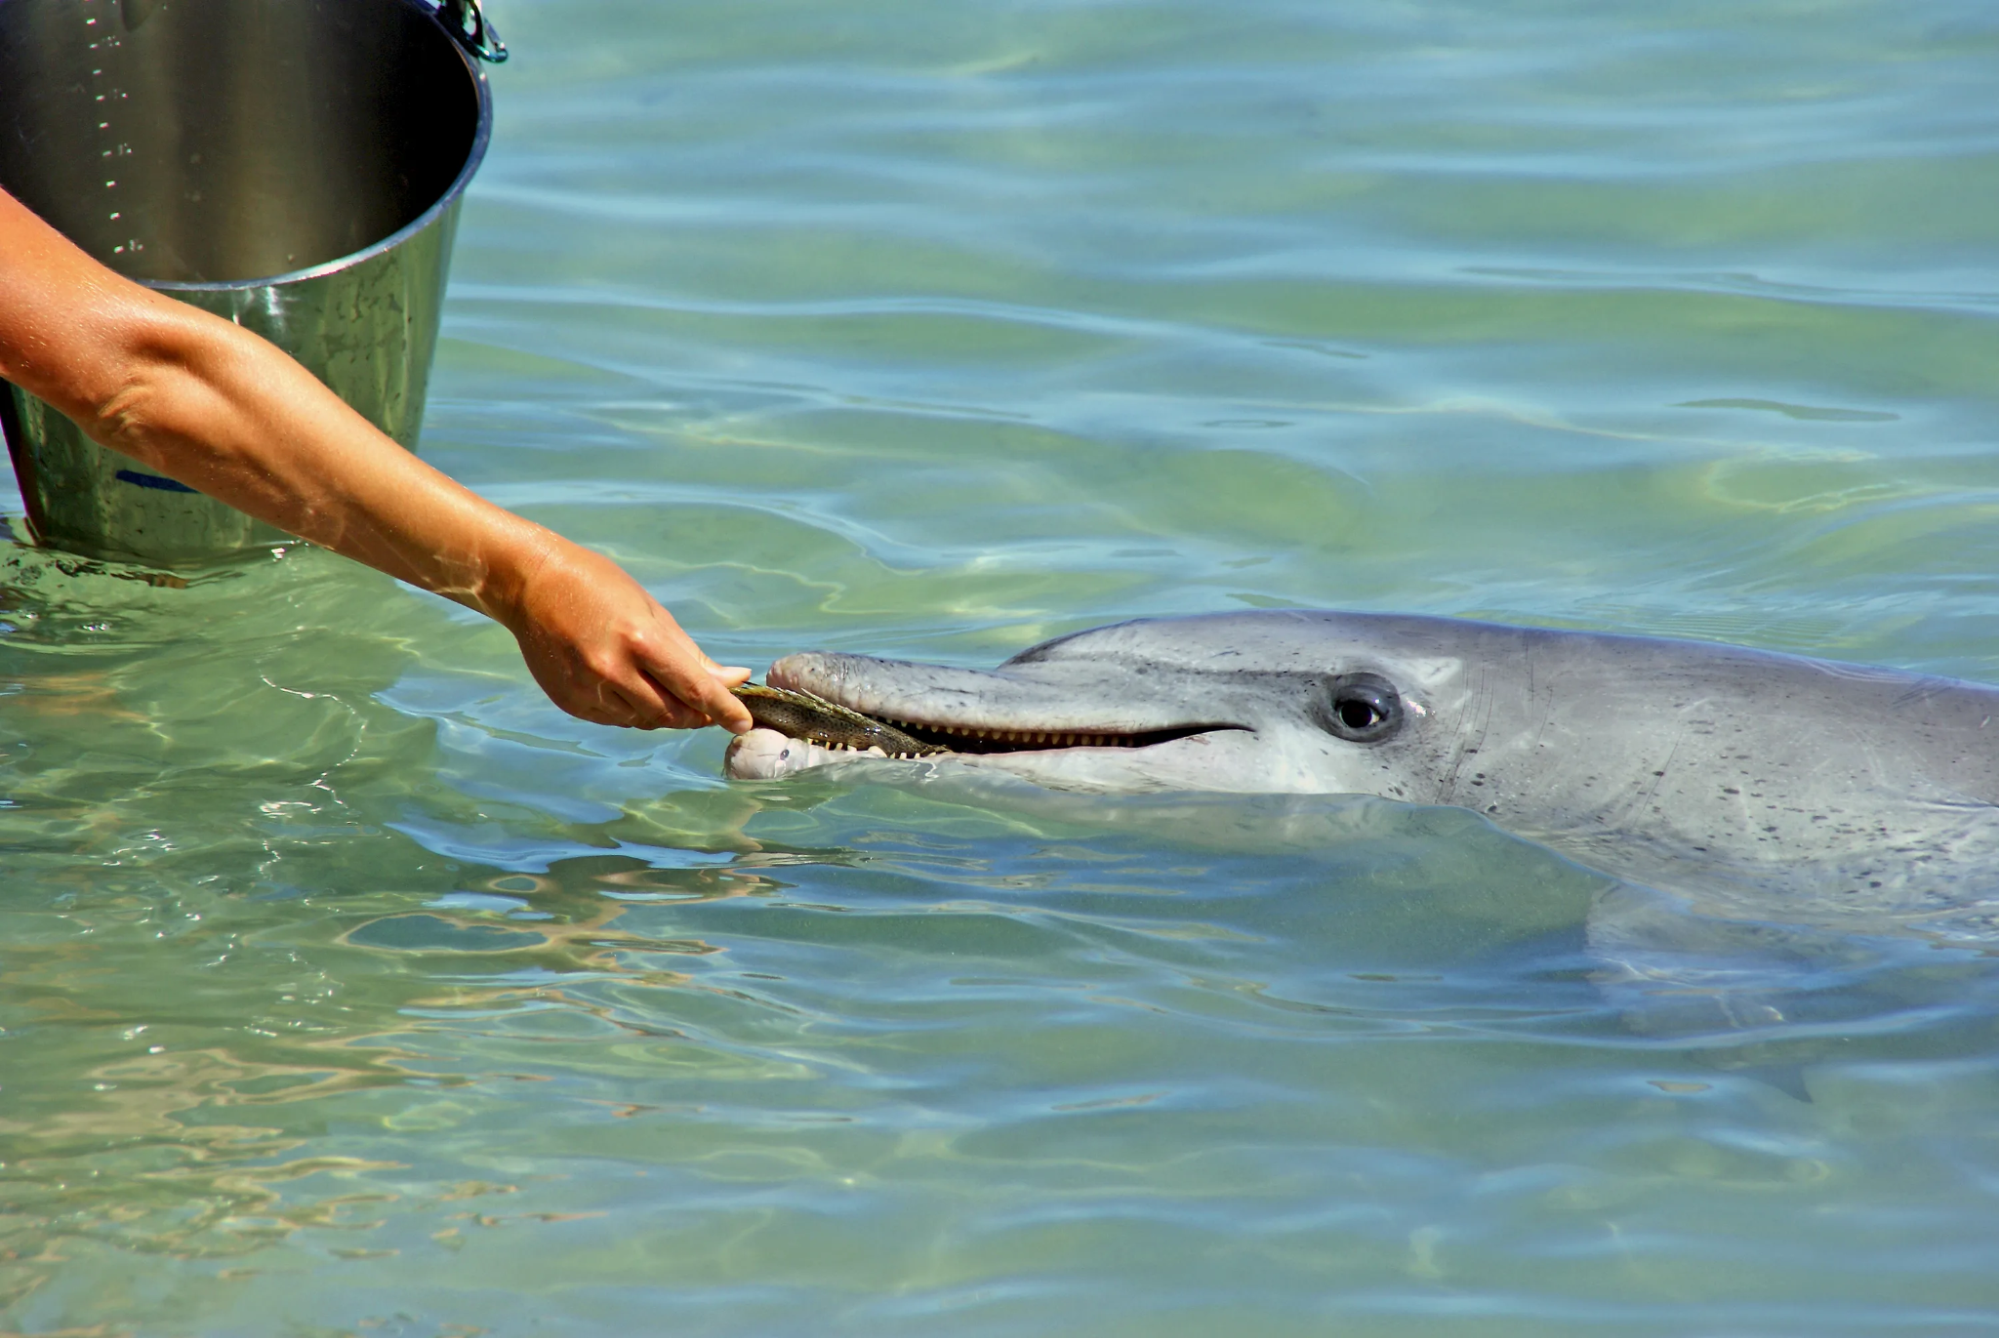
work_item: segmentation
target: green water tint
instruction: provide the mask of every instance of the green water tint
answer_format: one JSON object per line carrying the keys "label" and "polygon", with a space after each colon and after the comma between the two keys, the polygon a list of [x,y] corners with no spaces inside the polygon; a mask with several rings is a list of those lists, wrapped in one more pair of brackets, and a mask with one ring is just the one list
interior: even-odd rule
{"label": "green water tint", "polygon": [[[1064,797],[997,787],[722,782],[723,733],[619,733],[566,719],[537,693],[503,629],[323,554],[300,551],[170,587],[14,549],[0,565],[0,1329],[34,1332],[1988,1332],[1999,1326],[1999,1003],[1986,946],[1844,939],[1781,923],[1716,971],[1752,962],[1768,1014],[1729,1031],[1646,1031],[1590,927],[1605,881],[1459,812],[1340,800]],[[1384,5],[674,6],[555,1],[494,11],[516,58],[496,73],[495,144],[464,212],[422,450],[482,493],[604,550],[639,576],[721,663],[760,665],[804,645],[983,668],[1045,638],[1132,616],[1283,606],[1396,609],[1723,640],[1999,679],[1999,306],[1990,5]]]}

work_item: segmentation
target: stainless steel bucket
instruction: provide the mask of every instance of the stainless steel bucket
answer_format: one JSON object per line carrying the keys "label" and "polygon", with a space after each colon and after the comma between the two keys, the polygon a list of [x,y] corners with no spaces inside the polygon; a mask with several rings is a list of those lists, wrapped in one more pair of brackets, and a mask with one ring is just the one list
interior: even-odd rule
{"label": "stainless steel bucket", "polygon": [[[402,445],[415,449],[460,203],[489,139],[491,92],[473,56],[505,58],[471,0],[446,0],[441,9],[417,0],[0,0],[0,184],[100,261],[156,290],[223,316],[273,341]],[[286,540],[282,533],[94,444],[65,416],[17,388],[0,383],[0,413],[33,530],[42,542],[89,555],[171,566],[198,564]]]}

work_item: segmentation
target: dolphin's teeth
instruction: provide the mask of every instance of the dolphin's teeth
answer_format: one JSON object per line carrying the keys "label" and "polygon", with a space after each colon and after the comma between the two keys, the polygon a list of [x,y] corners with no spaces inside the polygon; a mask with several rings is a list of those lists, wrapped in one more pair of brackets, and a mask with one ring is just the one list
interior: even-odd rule
{"label": "dolphin's teeth", "polygon": [[[932,723],[887,716],[874,718],[884,724],[916,735],[919,740],[927,739],[936,751],[944,753],[994,753],[1062,748],[1137,748],[1161,741],[1152,732],[1122,733],[1103,731],[988,727],[965,723]],[[836,742],[831,738],[815,736],[805,741],[829,752],[876,755],[911,761],[927,756],[924,750],[901,753],[887,752],[882,745],[863,742]],[[1177,731],[1165,732],[1170,739],[1183,732]]]}

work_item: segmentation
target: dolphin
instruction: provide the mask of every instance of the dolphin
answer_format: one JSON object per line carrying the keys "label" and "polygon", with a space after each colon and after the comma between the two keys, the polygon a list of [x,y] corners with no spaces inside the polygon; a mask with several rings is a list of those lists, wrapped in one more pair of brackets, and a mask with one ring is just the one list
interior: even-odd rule
{"label": "dolphin", "polygon": [[940,751],[909,761],[845,751],[763,728],[736,739],[724,763],[730,777],[767,779],[827,766],[1000,772],[1047,788],[1120,793],[1174,791],[1349,794],[1471,809],[1499,827],[1616,878],[1696,898],[1701,912],[1873,930],[1891,925],[1989,941],[1999,910],[1999,687],[1725,645],[1411,615],[1284,610],[1136,620],[1041,642],[988,671],[825,652],[788,655],[770,667],[769,684],[836,702]]}

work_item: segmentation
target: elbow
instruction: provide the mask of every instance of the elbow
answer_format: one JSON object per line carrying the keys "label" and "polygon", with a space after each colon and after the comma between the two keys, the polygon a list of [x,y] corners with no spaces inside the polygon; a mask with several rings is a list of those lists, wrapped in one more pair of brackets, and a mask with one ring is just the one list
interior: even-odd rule
{"label": "elbow", "polygon": [[200,407],[214,378],[210,370],[223,343],[200,317],[191,307],[186,316],[174,311],[148,311],[121,330],[115,354],[106,360],[101,381],[90,387],[71,412],[88,436],[103,446],[156,466],[166,466],[174,443],[199,435]]}
{"label": "elbow", "polygon": [[147,444],[157,438],[163,396],[171,395],[168,384],[175,370],[138,363],[129,367],[109,394],[95,400],[80,423],[88,436],[103,446],[140,459],[148,459]]}

